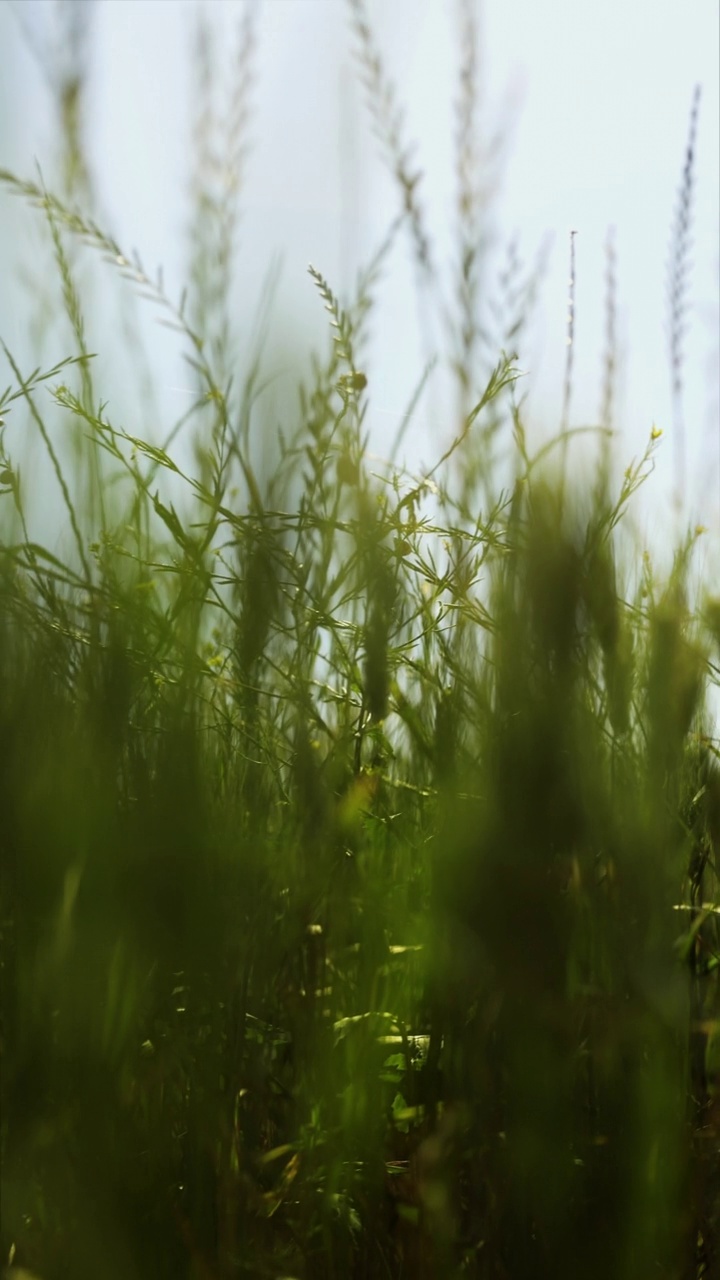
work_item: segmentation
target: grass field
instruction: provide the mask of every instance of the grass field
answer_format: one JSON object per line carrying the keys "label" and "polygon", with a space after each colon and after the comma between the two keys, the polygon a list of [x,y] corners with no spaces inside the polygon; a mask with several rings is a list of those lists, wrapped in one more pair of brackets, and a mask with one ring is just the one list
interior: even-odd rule
{"label": "grass field", "polygon": [[[698,530],[682,541],[664,578],[624,532],[635,492],[651,475],[659,431],[616,486],[606,431],[591,480],[572,472],[570,427],[538,454],[531,453],[509,347],[478,385],[475,180],[461,167],[457,381],[467,403],[454,441],[422,476],[368,458],[364,420],[373,382],[361,356],[378,278],[398,235],[409,234],[422,270],[431,245],[393,98],[359,0],[351,5],[359,58],[405,211],[346,301],[314,266],[307,281],[328,313],[328,348],[312,356],[270,478],[254,474],[252,434],[262,400],[260,364],[234,351],[226,280],[234,249],[234,204],[198,187],[195,252],[187,295],[179,304],[83,208],[86,170],[76,115],[64,113],[59,192],[0,170],[0,186],[46,225],[68,329],[67,359],[25,371],[5,343],[0,415],[41,439],[65,513],[52,547],[34,539],[28,514],[28,478],[0,432],[0,879],[2,1262],[50,1280],[222,1280],[273,1277],[277,1280],[571,1280],[701,1280],[720,1269],[720,1000],[717,977],[720,768],[706,694],[720,673],[720,595],[693,572]],[[146,441],[108,414],[86,331],[78,263],[93,256],[165,310],[196,379],[194,470],[177,462],[178,422]],[[513,449],[512,483],[496,484],[492,449],[501,436]],[[675,272],[679,298],[689,215],[676,226]]]}

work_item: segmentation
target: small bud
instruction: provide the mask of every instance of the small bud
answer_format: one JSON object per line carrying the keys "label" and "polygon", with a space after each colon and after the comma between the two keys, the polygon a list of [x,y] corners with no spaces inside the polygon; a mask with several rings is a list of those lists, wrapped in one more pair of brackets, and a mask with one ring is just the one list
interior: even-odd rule
{"label": "small bud", "polygon": [[365,374],[361,372],[354,372],[347,375],[343,375],[338,382],[338,389],[342,392],[359,392],[365,389],[367,385],[367,378]]}

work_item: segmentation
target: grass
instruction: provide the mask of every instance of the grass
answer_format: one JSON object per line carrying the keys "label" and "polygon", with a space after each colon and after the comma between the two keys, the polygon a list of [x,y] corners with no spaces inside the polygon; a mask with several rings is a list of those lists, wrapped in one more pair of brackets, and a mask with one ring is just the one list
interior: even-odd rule
{"label": "grass", "polygon": [[[347,301],[314,266],[308,282],[329,315],[329,349],[310,358],[292,433],[279,437],[277,466],[264,482],[253,471],[252,416],[261,400],[262,351],[248,352],[239,382],[228,286],[237,219],[235,184],[217,192],[213,116],[200,92],[192,285],[179,304],[75,202],[92,194],[74,110],[61,193],[1,170],[0,183],[44,216],[60,285],[71,353],[59,364],[26,372],[3,343],[10,378],[0,409],[40,432],[65,510],[69,536],[52,550],[32,537],[24,476],[1,436],[0,722],[3,1260],[52,1280],[271,1277],[299,1280],[646,1276],[699,1280],[717,1270],[720,1229],[717,926],[720,772],[704,696],[720,662],[720,602],[692,579],[697,532],[684,540],[664,581],[623,533],[633,494],[651,475],[659,432],[614,488],[607,448],[592,484],[566,475],[571,428],[533,456],[516,390],[517,357],[496,352],[483,384],[476,382],[482,321],[476,250],[481,201],[470,172],[477,72],[468,7],[459,127],[458,434],[423,476],[368,459],[365,415],[373,383],[362,352],[378,279],[399,234],[408,229],[421,273],[435,268],[396,91],[387,78],[360,0],[350,14],[375,122],[398,183],[402,212]],[[161,308],[183,346],[196,382],[194,472],[173,457],[181,421],[152,442],[114,422],[99,397],[77,273],[82,244]],[[245,24],[227,149],[240,166],[254,43]],[[532,295],[512,258],[497,311],[517,339]],[[496,486],[491,451],[501,432],[513,439],[512,480]],[[614,352],[606,355],[602,426],[612,424]],[[212,86],[207,42],[199,42],[201,85]],[[614,275],[609,256],[608,342],[613,335]],[[78,446],[70,460],[58,439],[60,423]],[[683,259],[687,218],[675,238]]]}

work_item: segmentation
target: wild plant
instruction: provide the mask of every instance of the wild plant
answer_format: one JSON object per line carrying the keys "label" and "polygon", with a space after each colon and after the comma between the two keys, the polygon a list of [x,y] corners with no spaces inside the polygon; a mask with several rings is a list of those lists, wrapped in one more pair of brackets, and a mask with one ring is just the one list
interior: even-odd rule
{"label": "wild plant", "polygon": [[[718,676],[718,601],[690,594],[697,533],[684,540],[665,579],[647,554],[635,564],[624,531],[633,495],[652,473],[660,431],[615,486],[607,464],[589,484],[567,474],[573,429],[568,368],[563,429],[551,444],[533,449],[513,349],[531,293],[511,261],[496,312],[505,344],[478,388],[482,203],[472,176],[477,67],[469,7],[457,145],[460,222],[454,359],[462,403],[456,431],[420,475],[399,464],[399,448],[426,371],[385,461],[371,456],[367,418],[374,376],[366,361],[367,321],[397,236],[408,228],[421,269],[431,271],[431,247],[397,98],[359,0],[350,13],[373,114],[399,185],[404,209],[346,300],[314,264],[308,281],[328,313],[329,350],[310,356],[293,425],[284,424],[271,476],[253,467],[264,352],[251,350],[239,381],[227,280],[234,257],[254,36],[244,24],[223,165],[209,102],[212,62],[203,36],[190,288],[179,302],[71,197],[0,169],[0,184],[45,215],[74,354],[28,375],[3,344],[13,382],[0,397],[0,415],[27,414],[46,447],[70,527],[68,543],[52,551],[34,538],[21,474],[0,427],[0,495],[7,504],[0,561],[0,715],[3,1257],[47,1275],[421,1277],[706,1275],[717,1256],[718,1204],[711,1158],[717,1139],[717,861],[720,783],[704,690]],[[121,424],[100,400],[72,246],[89,248],[160,311],[182,342],[198,387],[194,407],[154,441]],[[48,427],[52,410],[73,426],[86,451],[71,469]],[[610,276],[603,426],[612,418],[614,276]],[[512,436],[510,480],[499,487],[488,459],[501,432]],[[195,472],[179,458],[178,433],[196,419]]]}

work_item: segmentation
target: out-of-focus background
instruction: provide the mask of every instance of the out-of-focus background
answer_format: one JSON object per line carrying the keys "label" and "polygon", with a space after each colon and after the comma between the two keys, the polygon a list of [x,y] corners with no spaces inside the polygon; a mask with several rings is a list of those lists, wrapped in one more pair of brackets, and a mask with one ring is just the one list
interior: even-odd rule
{"label": "out-of-focus background", "polygon": [[[656,546],[678,527],[673,499],[677,477],[669,349],[668,262],[696,86],[700,86],[691,211],[691,241],[682,372],[688,519],[708,526],[708,553],[720,531],[718,155],[718,7],[714,0],[607,0],[603,6],[564,0],[490,0],[477,7],[480,32],[478,146],[487,182],[483,287],[489,300],[502,294],[501,278],[514,256],[522,280],[542,268],[532,319],[518,344],[530,440],[555,434],[561,423],[567,350],[570,231],[575,230],[575,319],[570,426],[594,425],[601,421],[607,322],[608,234],[614,257],[614,315],[618,345],[613,419],[622,466],[643,453],[653,424],[664,431],[655,475],[643,492],[644,532]],[[256,6],[237,0],[5,0],[0,7],[0,167],[58,188],[58,86],[77,72],[84,78],[80,104],[94,214],[128,252],[136,249],[150,275],[162,266],[165,291],[178,300],[187,277],[198,20],[209,23],[218,115],[231,94],[238,29],[249,12],[257,21],[234,295],[240,329],[251,342],[274,255],[280,262],[265,361],[277,421],[295,412],[297,374],[309,345],[326,343],[327,317],[306,268],[312,262],[341,295],[348,292],[399,211],[399,192],[375,139],[358,73],[351,7],[338,0],[268,0]],[[418,144],[411,163],[424,173],[416,192],[430,231],[439,284],[419,295],[409,236],[402,234],[385,269],[368,357],[370,449],[382,457],[433,350],[441,357],[404,444],[406,463],[415,468],[434,462],[456,431],[454,392],[442,366],[448,343],[443,315],[452,313],[457,112],[463,7],[434,0],[368,0],[366,9],[387,73],[405,110],[403,137]],[[43,290],[55,269],[39,248],[47,228],[4,189],[0,193],[0,334],[24,370],[59,360],[73,349],[65,326],[48,327]],[[88,288],[87,347],[102,354],[102,391],[110,416],[131,431],[149,405],[131,362],[121,360],[116,297],[107,284],[112,271],[85,253],[80,271]],[[159,325],[157,308],[141,305],[132,324],[147,346],[156,386],[160,438],[192,402],[191,379],[176,336]],[[488,366],[499,322],[483,351]]]}

